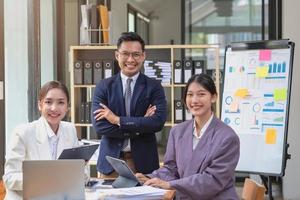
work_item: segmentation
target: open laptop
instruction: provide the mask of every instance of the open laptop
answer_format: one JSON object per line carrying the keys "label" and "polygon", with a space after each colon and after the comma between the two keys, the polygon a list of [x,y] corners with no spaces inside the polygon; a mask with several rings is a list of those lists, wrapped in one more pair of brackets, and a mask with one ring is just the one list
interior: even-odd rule
{"label": "open laptop", "polygon": [[33,200],[57,200],[68,199],[81,200],[85,199],[84,178],[84,170],[85,164],[84,160],[76,160],[27,160],[23,161],[23,200]]}
{"label": "open laptop", "polygon": [[123,160],[108,156],[106,156],[107,161],[109,162],[114,169],[119,175],[117,179],[112,183],[112,186],[115,188],[122,188],[139,186],[143,185],[139,181],[135,176],[131,169],[128,166],[124,160]]}
{"label": "open laptop", "polygon": [[76,147],[65,149],[63,150],[58,159],[82,159],[88,162],[97,149],[99,145],[100,144],[94,144],[92,145],[84,145]]}

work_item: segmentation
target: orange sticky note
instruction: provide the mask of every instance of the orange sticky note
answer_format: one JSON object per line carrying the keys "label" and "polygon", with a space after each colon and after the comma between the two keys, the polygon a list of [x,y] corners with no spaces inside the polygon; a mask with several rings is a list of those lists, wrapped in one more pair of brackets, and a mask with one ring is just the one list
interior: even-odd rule
{"label": "orange sticky note", "polygon": [[287,99],[287,89],[275,89],[273,94],[274,96],[274,100],[277,101],[283,101]]}
{"label": "orange sticky note", "polygon": [[239,105],[238,104],[237,102],[233,102],[230,104],[229,111],[232,112],[237,112],[238,110]]}
{"label": "orange sticky note", "polygon": [[270,61],[271,59],[271,52],[272,54],[271,50],[260,50],[259,53],[259,60],[262,61]]}
{"label": "orange sticky note", "polygon": [[276,129],[272,128],[267,128],[266,131],[266,135],[265,140],[266,144],[274,144],[276,143],[277,131]]}
{"label": "orange sticky note", "polygon": [[269,67],[268,66],[265,66],[261,67],[256,67],[256,77],[259,78],[264,78],[268,76]]}
{"label": "orange sticky note", "polygon": [[242,98],[243,98],[249,95],[249,92],[247,88],[242,88],[238,89],[235,93],[235,96]]}

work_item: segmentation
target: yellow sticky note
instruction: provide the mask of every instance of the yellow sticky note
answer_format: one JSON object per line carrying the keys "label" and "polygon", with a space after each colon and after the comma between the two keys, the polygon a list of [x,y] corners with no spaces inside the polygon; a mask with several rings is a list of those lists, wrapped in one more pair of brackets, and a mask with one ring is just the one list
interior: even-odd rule
{"label": "yellow sticky note", "polygon": [[276,143],[277,131],[276,129],[272,128],[267,128],[266,131],[266,135],[265,140],[266,144],[274,144]]}
{"label": "yellow sticky note", "polygon": [[274,96],[274,100],[277,101],[282,101],[287,99],[287,89],[275,89],[273,94]]}
{"label": "yellow sticky note", "polygon": [[235,96],[242,98],[243,98],[249,95],[249,93],[248,89],[244,88],[242,88],[238,89],[235,93]]}
{"label": "yellow sticky note", "polygon": [[269,67],[268,66],[265,66],[261,67],[256,67],[256,77],[259,78],[264,78],[268,76]]}

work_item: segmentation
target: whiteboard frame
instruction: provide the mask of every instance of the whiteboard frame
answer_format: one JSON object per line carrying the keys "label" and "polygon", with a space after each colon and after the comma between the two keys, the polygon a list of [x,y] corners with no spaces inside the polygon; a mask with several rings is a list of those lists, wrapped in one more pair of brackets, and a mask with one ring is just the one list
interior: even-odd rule
{"label": "whiteboard frame", "polygon": [[284,139],[282,150],[282,155],[281,172],[277,173],[257,171],[241,170],[235,170],[238,172],[256,174],[267,176],[281,176],[281,177],[285,175],[285,171],[287,159],[290,159],[290,155],[288,154],[288,150],[289,144],[287,143],[288,129],[289,115],[290,103],[292,84],[292,79],[294,52],[295,44],[287,39],[282,40],[276,40],[260,41],[244,42],[232,43],[226,46],[224,58],[224,78],[222,88],[223,93],[221,97],[221,106],[220,119],[222,119],[223,107],[224,109],[223,102],[223,98],[226,79],[226,62],[227,52],[230,48],[233,51],[254,50],[273,49],[284,49],[291,48],[290,55],[289,67],[288,80],[287,91],[286,108],[285,125],[284,130],[284,134],[283,141]]}

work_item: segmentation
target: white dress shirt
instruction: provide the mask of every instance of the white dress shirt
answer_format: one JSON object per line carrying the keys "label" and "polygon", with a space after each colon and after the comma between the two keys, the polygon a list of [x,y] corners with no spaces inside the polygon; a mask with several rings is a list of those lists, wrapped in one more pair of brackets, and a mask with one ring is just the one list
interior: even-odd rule
{"label": "white dress shirt", "polygon": [[213,114],[212,114],[208,121],[207,121],[201,129],[200,132],[199,136],[198,137],[196,130],[197,132],[196,127],[196,122],[194,118],[193,131],[193,150],[195,149],[200,140],[204,134],[206,130],[210,124],[213,118]]}
{"label": "white dress shirt", "polygon": [[48,136],[48,138],[50,150],[52,160],[56,160],[58,155],[57,154],[57,149],[59,140],[60,132],[61,132],[60,125],[57,132],[57,134],[55,134],[53,130],[52,130],[50,126],[47,122],[46,119],[43,118],[44,125]]}
{"label": "white dress shirt", "polygon": [[[129,77],[127,76],[122,73],[120,73],[122,82],[123,90],[123,96],[125,95],[126,83],[127,79],[130,78],[132,79],[131,85],[130,85],[132,93],[131,91],[131,93],[132,95],[134,91],[134,87],[140,72],[135,75],[131,77]],[[129,152],[131,149],[130,144],[130,140],[129,138],[127,143],[127,141],[123,142],[126,144],[128,143],[128,145],[124,147],[122,151],[127,152]]]}

